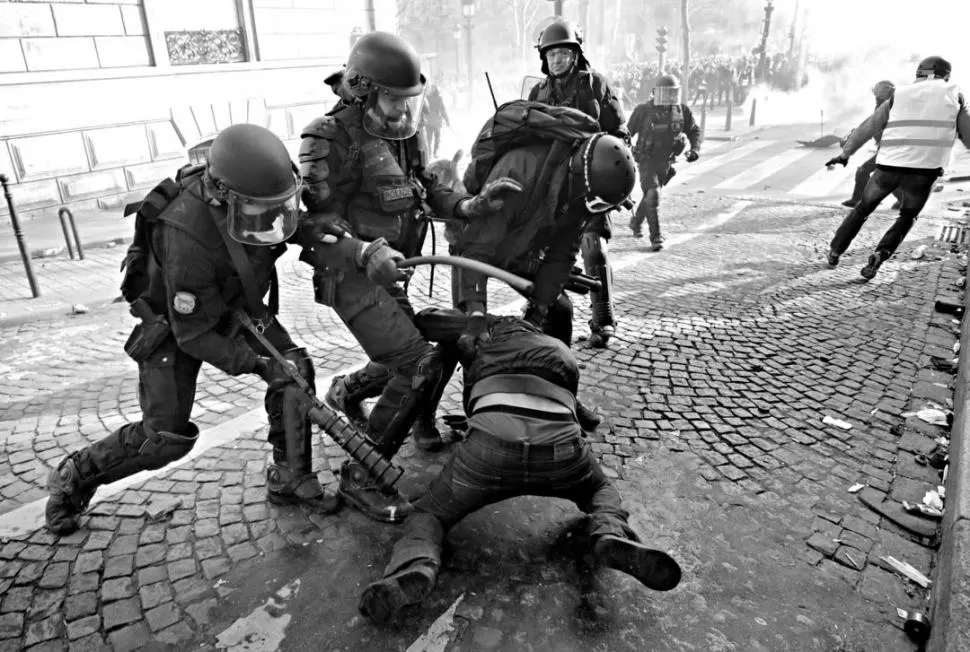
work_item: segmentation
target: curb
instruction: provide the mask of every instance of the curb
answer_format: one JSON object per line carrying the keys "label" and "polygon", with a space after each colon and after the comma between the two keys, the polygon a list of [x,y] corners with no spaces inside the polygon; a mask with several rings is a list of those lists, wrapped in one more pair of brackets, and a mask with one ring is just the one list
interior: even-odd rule
{"label": "curb", "polygon": [[946,484],[946,506],[941,532],[941,540],[934,577],[931,610],[932,633],[926,648],[927,652],[962,652],[970,649],[970,497],[967,493],[970,489],[970,315],[970,293],[965,292],[964,301],[965,309],[960,331],[960,350],[954,396],[954,420],[950,435],[949,466]]}
{"label": "curb", "polygon": [[57,318],[72,317],[79,317],[89,313],[93,310],[117,303],[121,299],[120,294],[112,297],[101,297],[85,301],[84,305],[89,309],[88,313],[76,315],[72,312],[73,303],[59,300],[49,307],[9,316],[0,315],[0,328],[13,327],[33,322]]}
{"label": "curb", "polygon": [[[113,245],[118,246],[130,244],[132,237],[118,237],[81,243],[84,250],[93,249],[105,248]],[[31,261],[38,260],[42,260],[53,257],[44,254],[51,249],[57,249],[57,256],[67,251],[66,245],[60,244],[59,246],[39,249],[34,249],[28,253]],[[0,254],[0,264],[15,262],[21,262],[20,252],[11,254]]]}

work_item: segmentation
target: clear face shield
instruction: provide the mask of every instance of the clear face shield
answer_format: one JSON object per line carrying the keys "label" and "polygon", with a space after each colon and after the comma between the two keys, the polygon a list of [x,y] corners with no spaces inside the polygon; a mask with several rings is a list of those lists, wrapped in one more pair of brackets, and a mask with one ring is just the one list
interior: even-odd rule
{"label": "clear face shield", "polygon": [[228,232],[233,239],[243,244],[258,246],[271,246],[285,241],[291,237],[297,229],[300,212],[300,204],[302,185],[298,178],[294,178],[294,190],[274,197],[251,197],[228,190],[226,199]]}
{"label": "clear face shield", "polygon": [[366,132],[375,137],[392,140],[403,140],[414,136],[419,128],[425,93],[425,86],[418,95],[409,96],[398,94],[384,88],[378,87],[368,94],[365,106],[363,125]]}
{"label": "clear face shield", "polygon": [[556,77],[562,76],[570,72],[577,59],[577,53],[573,48],[567,47],[554,47],[547,50],[544,54],[545,59],[551,76]]}
{"label": "clear face shield", "polygon": [[654,88],[654,104],[661,106],[671,106],[680,104],[680,86],[659,86]]}

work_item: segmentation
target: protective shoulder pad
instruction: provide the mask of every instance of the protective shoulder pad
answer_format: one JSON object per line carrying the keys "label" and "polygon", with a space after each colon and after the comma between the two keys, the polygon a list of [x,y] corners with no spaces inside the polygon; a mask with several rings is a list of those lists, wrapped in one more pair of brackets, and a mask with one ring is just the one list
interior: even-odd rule
{"label": "protective shoulder pad", "polygon": [[224,243],[208,204],[188,191],[183,189],[158,217],[158,220],[185,232],[207,248],[216,249]]}
{"label": "protective shoulder pad", "polygon": [[326,115],[312,120],[302,131],[301,138],[312,137],[322,138],[330,140],[334,140],[338,138],[342,130],[336,118],[331,115]]}

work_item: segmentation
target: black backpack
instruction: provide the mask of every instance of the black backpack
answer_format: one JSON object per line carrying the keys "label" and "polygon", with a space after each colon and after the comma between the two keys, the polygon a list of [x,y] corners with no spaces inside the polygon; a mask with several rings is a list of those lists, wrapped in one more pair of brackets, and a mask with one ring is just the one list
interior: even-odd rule
{"label": "black backpack", "polygon": [[471,149],[471,160],[462,179],[469,194],[476,194],[480,192],[494,164],[507,152],[517,147],[560,141],[569,145],[587,138],[601,131],[599,124],[595,119],[576,109],[549,105],[525,100],[514,100],[499,106],[495,113],[484,125]]}

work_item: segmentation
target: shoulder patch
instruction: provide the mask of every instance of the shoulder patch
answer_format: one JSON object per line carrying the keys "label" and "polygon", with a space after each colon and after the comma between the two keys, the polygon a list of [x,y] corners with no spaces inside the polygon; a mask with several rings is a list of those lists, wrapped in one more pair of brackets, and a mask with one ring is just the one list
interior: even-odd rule
{"label": "shoulder patch", "polygon": [[199,307],[199,303],[197,297],[192,293],[181,291],[176,291],[173,297],[172,307],[175,312],[182,315],[190,315],[196,313]]}

